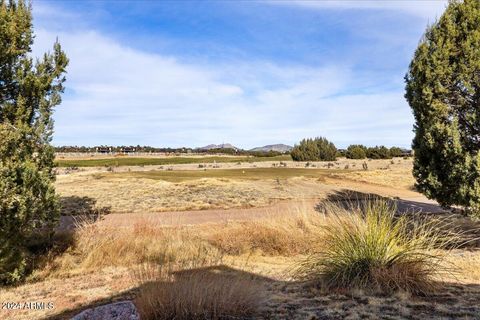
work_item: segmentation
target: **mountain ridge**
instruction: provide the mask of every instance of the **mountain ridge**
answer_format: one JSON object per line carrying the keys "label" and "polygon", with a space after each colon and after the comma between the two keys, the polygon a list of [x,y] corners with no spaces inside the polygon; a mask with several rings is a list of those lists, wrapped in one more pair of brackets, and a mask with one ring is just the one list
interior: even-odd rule
{"label": "mountain ridge", "polygon": [[274,144],[270,145],[267,145],[260,147],[253,148],[248,151],[265,152],[271,151],[282,152],[288,152],[292,150],[293,148],[292,146],[284,144]]}

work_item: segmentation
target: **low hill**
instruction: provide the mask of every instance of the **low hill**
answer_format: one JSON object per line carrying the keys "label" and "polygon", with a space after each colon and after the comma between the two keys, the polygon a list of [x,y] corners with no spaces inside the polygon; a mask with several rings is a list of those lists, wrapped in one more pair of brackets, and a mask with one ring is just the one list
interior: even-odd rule
{"label": "low hill", "polygon": [[231,149],[238,150],[238,148],[233,145],[229,143],[224,143],[222,144],[217,144],[219,145],[213,144],[212,144],[202,147],[198,148],[199,150],[203,150],[220,149]]}
{"label": "low hill", "polygon": [[267,152],[271,151],[282,152],[282,153],[291,151],[293,147],[288,145],[282,144],[276,144],[272,145],[267,145],[262,147],[258,147],[251,149],[250,150],[250,151],[261,152]]}

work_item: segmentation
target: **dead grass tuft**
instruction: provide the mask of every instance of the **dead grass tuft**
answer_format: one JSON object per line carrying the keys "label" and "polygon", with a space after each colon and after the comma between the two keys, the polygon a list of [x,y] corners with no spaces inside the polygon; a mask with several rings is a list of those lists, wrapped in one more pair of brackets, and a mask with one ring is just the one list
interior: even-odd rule
{"label": "dead grass tuft", "polygon": [[243,319],[255,315],[262,303],[264,297],[262,284],[249,276],[238,274],[232,269],[226,271],[220,266],[213,266],[196,269],[189,269],[176,272],[172,272],[172,265],[144,266],[142,272],[137,272],[137,278],[140,283],[144,283],[135,301],[142,319],[172,319],[185,320],[190,319],[194,320],[213,319]]}
{"label": "dead grass tuft", "polygon": [[202,253],[201,257],[208,257],[218,261],[222,256],[219,251],[206,242],[193,235],[188,228],[169,228],[153,225],[147,221],[137,222],[132,228],[106,228],[94,223],[86,223],[79,227],[74,235],[74,245],[67,250],[63,255],[53,260],[43,272],[45,276],[52,274],[63,274],[84,272],[96,270],[111,266],[130,267],[149,262],[162,263],[181,263],[199,259],[198,254]]}
{"label": "dead grass tuft", "polygon": [[326,223],[324,216],[312,210],[304,209],[292,208],[288,214],[282,216],[276,215],[274,217],[244,222],[230,223],[225,225],[210,232],[206,237],[210,243],[224,253],[232,255],[239,255],[249,253],[259,253],[273,256],[277,255],[286,256],[290,256],[312,252],[317,241],[320,235],[321,226]]}

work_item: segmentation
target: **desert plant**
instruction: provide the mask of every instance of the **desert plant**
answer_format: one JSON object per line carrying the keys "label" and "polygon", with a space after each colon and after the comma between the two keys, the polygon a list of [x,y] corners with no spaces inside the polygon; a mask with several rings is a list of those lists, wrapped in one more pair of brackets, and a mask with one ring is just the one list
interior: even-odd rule
{"label": "desert plant", "polygon": [[318,137],[314,139],[304,139],[297,145],[293,148],[291,152],[291,156],[294,161],[335,161],[336,159],[337,150],[334,144],[329,141],[325,138],[321,137]]}
{"label": "desert plant", "polygon": [[447,246],[450,240],[437,232],[434,224],[426,223],[410,223],[405,216],[395,217],[396,206],[384,200],[370,200],[356,207],[351,205],[347,210],[331,204],[326,210],[330,219],[324,228],[323,249],[319,252],[310,256],[300,263],[295,272],[296,276],[302,279],[310,280],[330,288],[358,288],[387,291],[403,290],[417,294],[429,293],[436,288],[435,277],[450,269],[441,263],[443,256],[435,249]]}
{"label": "desert plant", "polygon": [[21,279],[25,273],[28,254],[26,243],[32,234],[40,229],[47,233],[51,233],[58,218],[58,206],[53,183],[55,176],[53,171],[54,152],[50,144],[52,138],[53,126],[52,114],[53,108],[61,102],[65,69],[68,61],[58,42],[54,44],[53,53],[46,54],[35,62],[30,55],[33,38],[33,32],[31,6],[22,0],[17,1],[0,1],[0,97],[0,282],[12,283]]}
{"label": "desert plant", "polygon": [[476,0],[466,0],[462,1],[450,1],[449,6],[439,20],[428,28],[416,51],[406,76],[406,98],[413,111],[415,122],[414,127],[415,135],[412,146],[414,151],[414,168],[413,173],[416,180],[416,188],[429,198],[437,200],[443,206],[460,205],[480,218],[480,129],[478,122],[480,115],[480,73],[479,69],[480,59],[480,40],[480,2]]}
{"label": "desert plant", "polygon": [[365,159],[367,155],[367,147],[366,147],[362,145],[350,145],[347,149],[346,156],[347,158],[352,159]]}
{"label": "desert plant", "polygon": [[368,164],[365,162],[363,162],[362,167],[363,170],[367,171],[368,169]]}

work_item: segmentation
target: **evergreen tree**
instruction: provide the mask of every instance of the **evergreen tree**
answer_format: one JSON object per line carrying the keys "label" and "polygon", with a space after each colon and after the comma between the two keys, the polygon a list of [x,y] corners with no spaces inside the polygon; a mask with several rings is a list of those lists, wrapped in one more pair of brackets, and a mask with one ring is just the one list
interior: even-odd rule
{"label": "evergreen tree", "polygon": [[367,149],[368,148],[363,145],[350,145],[347,149],[346,156],[347,158],[352,159],[365,159],[366,157]]}
{"label": "evergreen tree", "polygon": [[390,159],[391,157],[390,153],[388,148],[384,146],[376,146],[374,147],[370,147],[368,148],[366,153],[368,158],[373,159]]}
{"label": "evergreen tree", "polygon": [[397,147],[392,147],[389,149],[389,153],[391,157],[401,157],[403,153],[401,148]]}
{"label": "evergreen tree", "polygon": [[58,218],[58,206],[53,183],[54,152],[50,144],[53,131],[52,111],[61,101],[60,94],[63,90],[64,75],[68,60],[58,43],[54,43],[53,52],[45,54],[42,58],[35,61],[30,57],[33,33],[31,5],[22,0],[8,2],[0,0],[0,282],[12,283],[22,278],[26,270],[28,255],[27,242],[32,233],[39,230],[51,233]]}
{"label": "evergreen tree", "polygon": [[480,207],[480,31],[480,0],[465,0],[463,1],[451,1],[445,12],[438,21],[428,28],[415,53],[406,76],[406,98],[413,111],[415,122],[414,127],[415,135],[412,146],[414,151],[414,166],[413,173],[416,179],[416,187],[429,198],[436,199],[442,206],[460,205],[472,212],[478,212]]}
{"label": "evergreen tree", "polygon": [[337,150],[334,144],[330,142],[325,138],[321,137],[318,137],[314,139],[304,139],[297,145],[292,149],[291,154],[293,161],[336,161]]}

